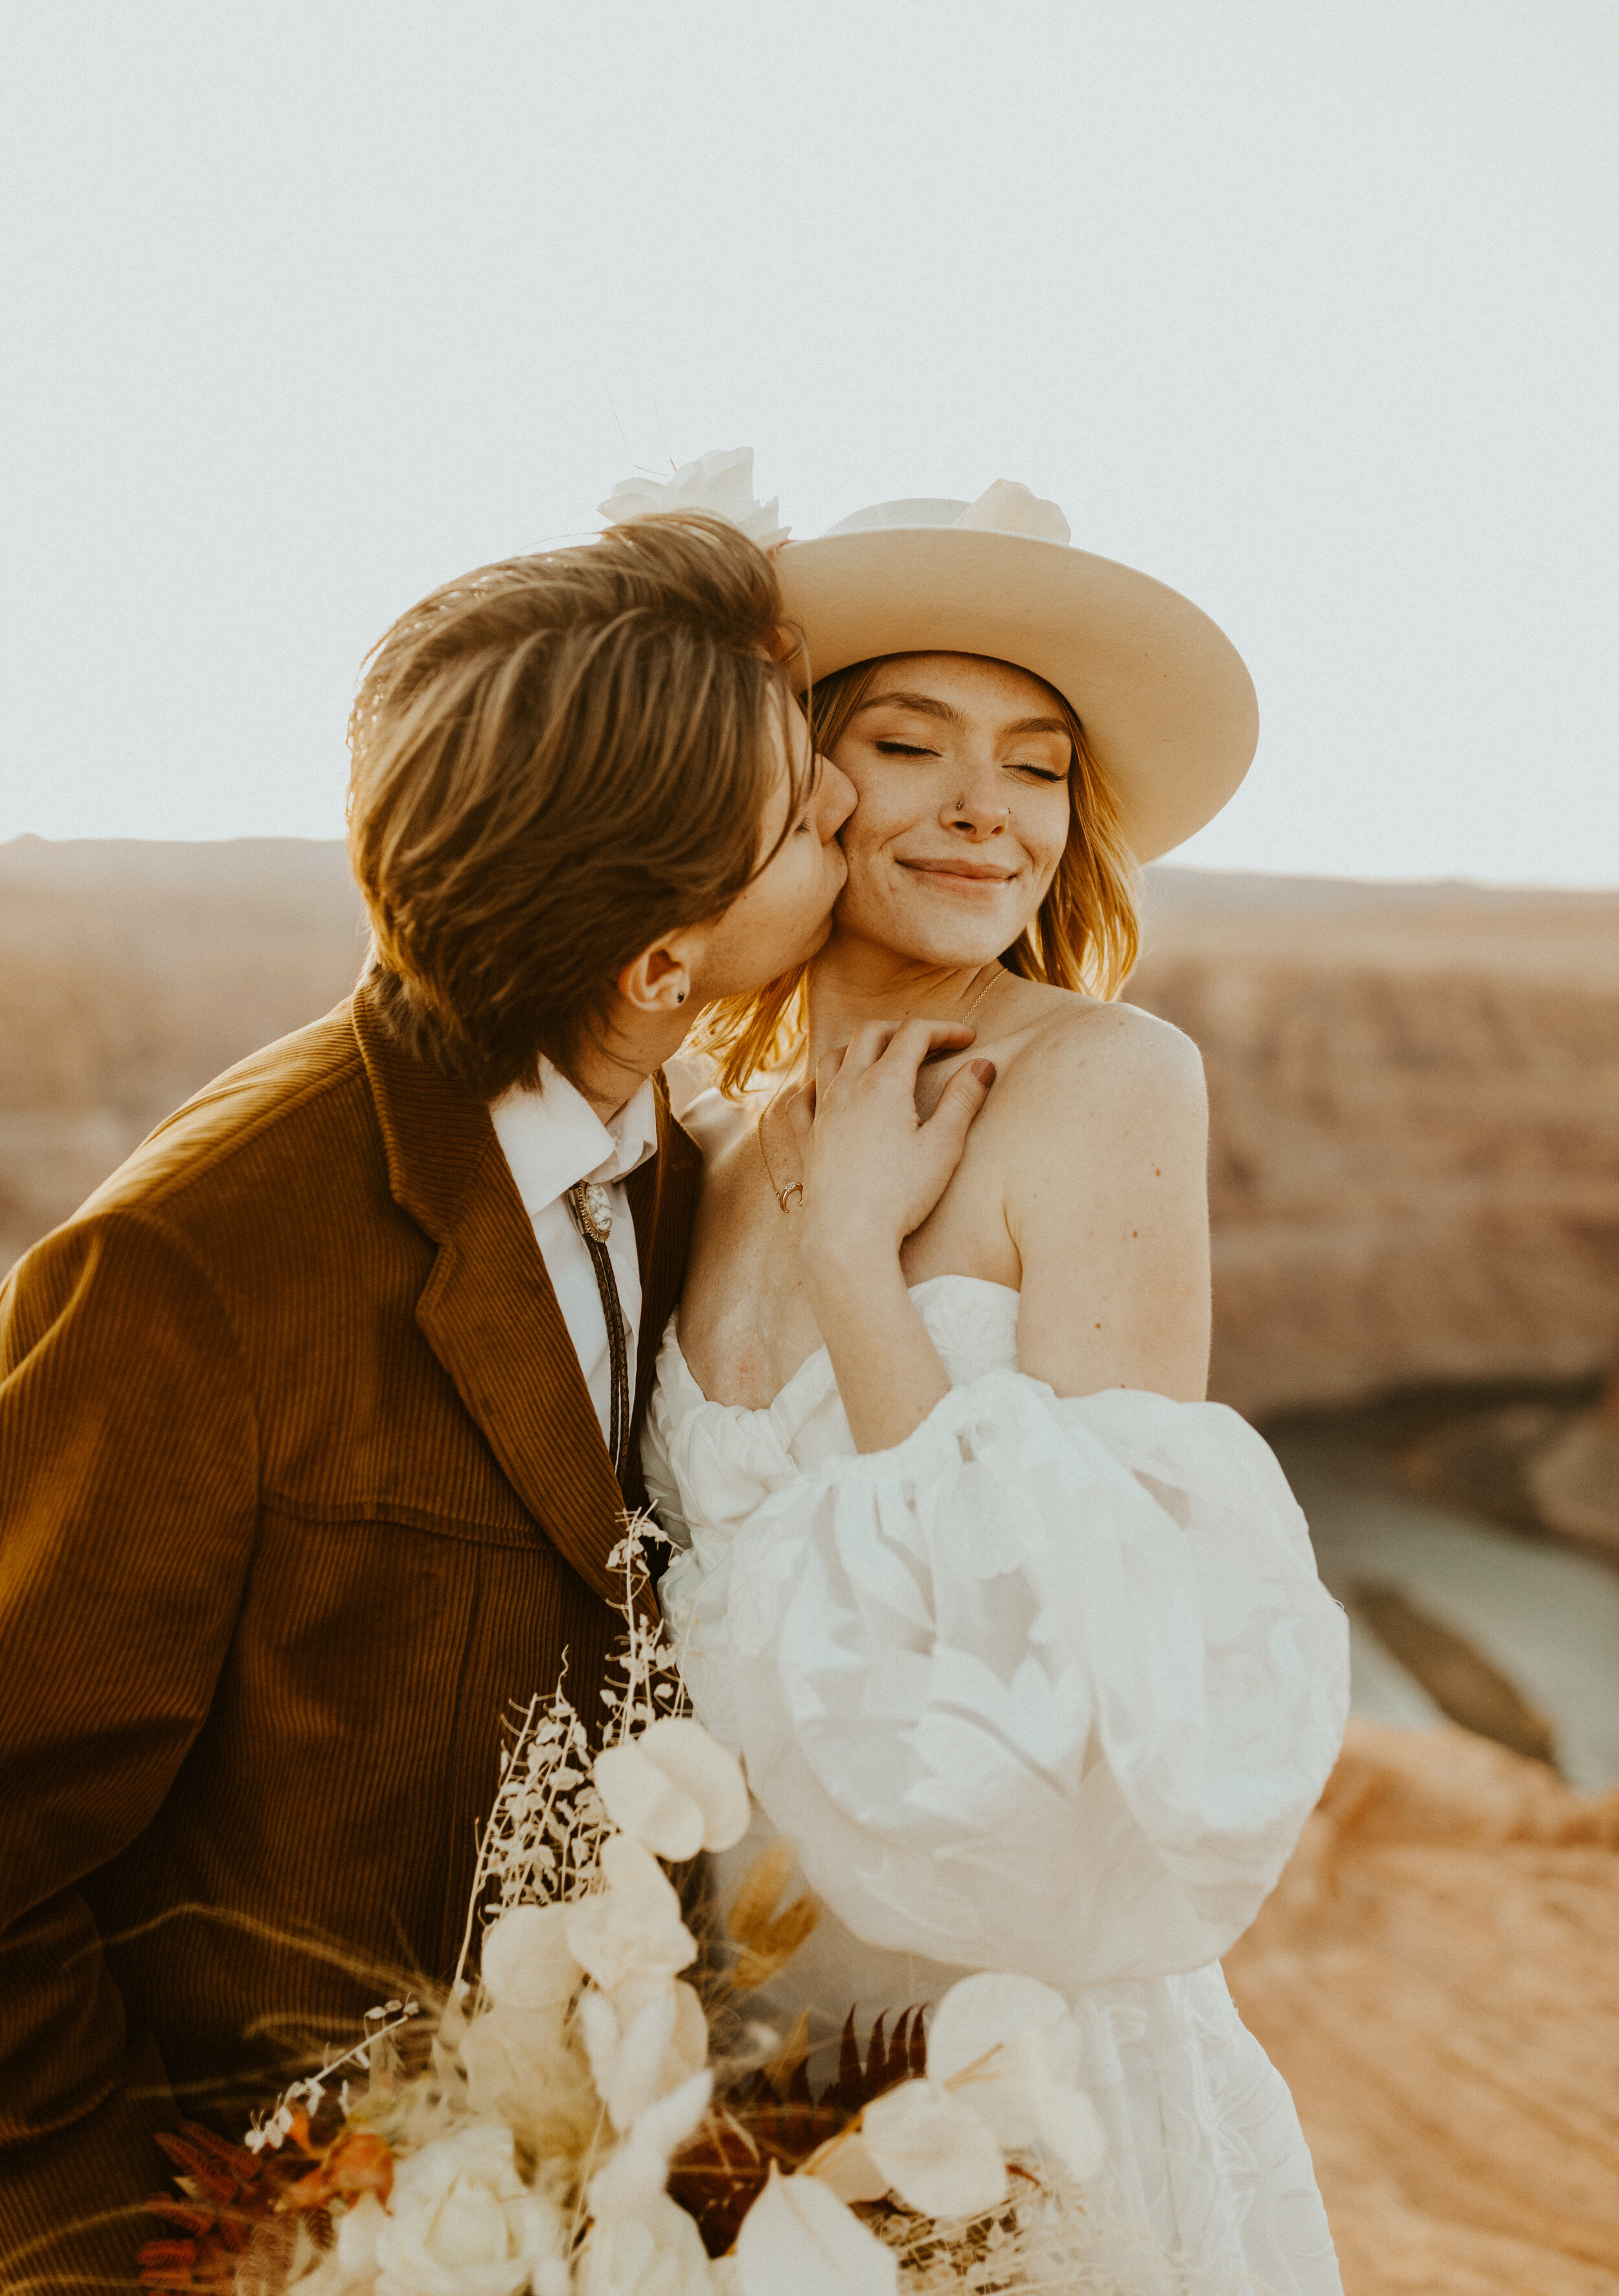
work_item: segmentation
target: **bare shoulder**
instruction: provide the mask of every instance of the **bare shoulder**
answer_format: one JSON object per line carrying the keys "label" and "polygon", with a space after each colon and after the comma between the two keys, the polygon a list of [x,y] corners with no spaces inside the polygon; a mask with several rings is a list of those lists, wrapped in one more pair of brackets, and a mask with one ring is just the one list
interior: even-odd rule
{"label": "bare shoulder", "polygon": [[1060,991],[1048,991],[998,1077],[996,1091],[1010,1112],[1015,1103],[1020,1126],[1073,1138],[1076,1128],[1148,1122],[1173,1136],[1200,1141],[1207,1121],[1206,1092],[1200,1052],[1182,1031],[1141,1009],[1123,1003],[1104,1003]]}
{"label": "bare shoulder", "polygon": [[[1006,1226],[1020,1267],[1019,1357],[1022,1367],[1068,1396],[1123,1385],[1190,1400],[1206,1391],[1209,1305],[1206,1094],[1199,1053],[1182,1032],[1138,1008],[1074,997],[1010,1046],[1000,1117]],[[987,1119],[1002,1088],[999,1076],[985,1109]]]}

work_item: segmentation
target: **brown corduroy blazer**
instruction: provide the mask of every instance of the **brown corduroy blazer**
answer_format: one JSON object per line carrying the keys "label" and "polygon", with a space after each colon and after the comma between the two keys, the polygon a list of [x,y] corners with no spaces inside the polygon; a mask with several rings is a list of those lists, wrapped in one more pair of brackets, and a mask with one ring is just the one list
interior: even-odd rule
{"label": "brown corduroy blazer", "polygon": [[[441,1980],[458,1955],[479,1823],[495,1793],[503,1714],[559,1677],[587,1718],[600,1712],[600,1671],[617,1629],[606,1564],[624,1505],[544,1265],[484,1105],[391,1048],[362,987],[349,1004],[231,1070],[168,1121],[80,1211],[18,1263],[0,1296],[0,2278],[55,2289],[75,2274],[132,2277],[135,2246],[157,2227],[130,2217],[63,2242],[56,2228],[136,2202],[168,2173],[150,2132],[188,2114],[225,2121],[339,2040],[388,1993],[387,1969]],[[644,1283],[636,1423],[683,1270],[700,1164],[661,1102],[658,1156],[628,1180]]]}

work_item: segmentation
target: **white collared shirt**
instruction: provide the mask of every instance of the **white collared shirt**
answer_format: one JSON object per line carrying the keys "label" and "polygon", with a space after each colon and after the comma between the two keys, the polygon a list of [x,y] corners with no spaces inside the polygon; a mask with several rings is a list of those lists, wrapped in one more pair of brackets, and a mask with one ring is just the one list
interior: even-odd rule
{"label": "white collared shirt", "polygon": [[585,1178],[607,1188],[614,1216],[607,1244],[627,1326],[632,1388],[642,1302],[634,1218],[621,1182],[657,1151],[657,1100],[650,1078],[607,1125],[601,1122],[573,1085],[549,1062],[542,1061],[539,1090],[513,1089],[490,1106],[492,1122],[532,1226],[605,1438],[609,1431],[612,1359],[594,1265],[564,1200],[568,1188]]}

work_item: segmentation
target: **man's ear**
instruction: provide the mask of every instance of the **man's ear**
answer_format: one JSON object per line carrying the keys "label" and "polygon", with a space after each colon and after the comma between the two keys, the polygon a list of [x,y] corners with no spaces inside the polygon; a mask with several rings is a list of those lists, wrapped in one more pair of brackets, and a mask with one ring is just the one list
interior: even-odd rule
{"label": "man's ear", "polygon": [[691,989],[691,961],[695,952],[688,946],[691,937],[683,933],[672,935],[646,949],[621,971],[615,983],[619,995],[633,1010],[645,1014],[672,1013],[687,1002]]}

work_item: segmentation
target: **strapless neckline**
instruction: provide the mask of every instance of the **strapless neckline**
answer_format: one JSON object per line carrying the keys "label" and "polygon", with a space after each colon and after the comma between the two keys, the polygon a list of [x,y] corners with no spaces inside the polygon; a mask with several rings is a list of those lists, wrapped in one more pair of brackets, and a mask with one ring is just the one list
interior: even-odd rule
{"label": "strapless neckline", "polygon": [[[823,1344],[805,1358],[765,1406],[724,1404],[707,1395],[690,1366],[679,1338],[678,1308],[669,1321],[666,1341],[668,1359],[684,1378],[692,1404],[755,1420],[798,1417],[793,1407],[796,1401],[812,1397],[817,1402],[834,1381],[828,1350]],[[1015,1288],[966,1274],[946,1273],[907,1288],[932,1336],[929,1306],[942,1304],[952,1288],[991,1295],[1010,1303],[1010,1324],[1015,1330],[1020,1292]]]}

